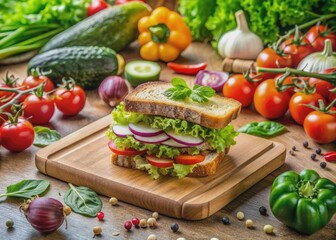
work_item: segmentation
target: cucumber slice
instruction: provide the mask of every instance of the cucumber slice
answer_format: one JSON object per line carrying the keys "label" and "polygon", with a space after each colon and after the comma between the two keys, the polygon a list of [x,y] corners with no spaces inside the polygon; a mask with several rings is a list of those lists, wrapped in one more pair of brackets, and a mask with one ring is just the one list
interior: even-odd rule
{"label": "cucumber slice", "polygon": [[126,64],[125,69],[125,77],[128,82],[134,87],[138,86],[140,84],[151,81],[158,81],[159,79],[161,69],[159,64],[154,62],[148,61],[136,60],[138,61],[133,61]]}

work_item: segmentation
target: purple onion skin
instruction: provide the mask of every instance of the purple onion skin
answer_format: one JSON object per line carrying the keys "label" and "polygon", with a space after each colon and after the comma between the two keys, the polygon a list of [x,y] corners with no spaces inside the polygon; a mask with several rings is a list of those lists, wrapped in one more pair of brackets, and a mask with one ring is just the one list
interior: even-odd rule
{"label": "purple onion skin", "polygon": [[114,107],[120,103],[128,93],[128,88],[126,83],[124,79],[118,76],[109,76],[102,81],[98,89],[98,92],[100,97],[104,102],[112,107]]}
{"label": "purple onion skin", "polygon": [[62,225],[64,221],[63,204],[56,199],[50,198],[40,197],[42,198],[37,198],[32,201],[29,205],[29,207],[26,213],[26,217],[29,223],[37,230],[42,233],[46,233],[54,231],[58,229]]}
{"label": "purple onion skin", "polygon": [[[208,86],[212,88],[217,92],[221,92],[223,88],[224,84],[225,84],[229,77],[229,74],[225,72],[215,71],[206,70],[202,70],[200,71],[199,71],[195,78],[195,83],[202,86]],[[217,77],[217,81],[215,83],[215,78],[211,79],[213,80],[207,79],[205,79],[205,75],[211,76],[215,76]]]}

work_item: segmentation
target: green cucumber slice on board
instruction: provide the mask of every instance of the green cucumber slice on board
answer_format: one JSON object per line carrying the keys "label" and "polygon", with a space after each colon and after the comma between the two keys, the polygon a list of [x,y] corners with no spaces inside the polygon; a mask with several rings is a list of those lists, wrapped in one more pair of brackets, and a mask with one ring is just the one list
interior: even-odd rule
{"label": "green cucumber slice on board", "polygon": [[135,87],[143,83],[151,81],[158,81],[160,76],[161,68],[159,64],[155,62],[139,60],[135,61],[133,61],[126,64],[125,69],[125,77],[128,82],[133,86],[131,87]]}

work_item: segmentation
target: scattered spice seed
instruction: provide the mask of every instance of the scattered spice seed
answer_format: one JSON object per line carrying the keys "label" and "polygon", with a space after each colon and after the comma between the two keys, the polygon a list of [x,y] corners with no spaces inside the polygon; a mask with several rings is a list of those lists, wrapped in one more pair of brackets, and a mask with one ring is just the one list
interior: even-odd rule
{"label": "scattered spice seed", "polygon": [[64,206],[63,209],[63,211],[67,217],[72,211],[72,209],[68,206]]}
{"label": "scattered spice seed", "polygon": [[253,228],[253,221],[251,219],[247,219],[245,225],[246,223],[246,227],[249,228]]}
{"label": "scattered spice seed", "polygon": [[146,228],[148,224],[147,225],[147,220],[145,219],[141,219],[139,225],[141,228]]}
{"label": "scattered spice seed", "polygon": [[290,155],[295,156],[295,154],[291,149],[289,152]]}
{"label": "scattered spice seed", "polygon": [[317,153],[315,154],[321,154],[322,151],[321,148],[317,148],[315,152]]}
{"label": "scattered spice seed", "polygon": [[156,240],[157,238],[155,234],[150,234],[147,239],[148,240]]}
{"label": "scattered spice seed", "polygon": [[104,213],[101,211],[97,213],[97,217],[99,221],[102,221],[104,218]]}
{"label": "scattered spice seed", "polygon": [[113,206],[117,205],[118,203],[118,199],[114,197],[112,197],[109,199],[109,203]]}
{"label": "scattered spice seed", "polygon": [[305,142],[304,140],[303,145],[305,148],[308,148],[309,144],[306,140]]}
{"label": "scattered spice seed", "polygon": [[224,225],[228,225],[232,222],[230,222],[230,218],[227,216],[226,216],[222,218],[222,221]]}
{"label": "scattered spice seed", "polygon": [[263,229],[265,233],[269,234],[273,233],[273,226],[271,225],[265,225]]}
{"label": "scattered spice seed", "polygon": [[262,206],[259,208],[259,213],[264,216],[268,216],[266,207]]}
{"label": "scattered spice seed", "polygon": [[148,226],[156,228],[155,227],[157,226],[157,222],[155,218],[152,217],[148,219],[147,222]]}
{"label": "scattered spice seed", "polygon": [[321,168],[326,168],[327,164],[326,162],[321,162],[320,165]]}
{"label": "scattered spice seed", "polygon": [[292,150],[295,151],[296,151],[296,146],[292,146]]}
{"label": "scattered spice seed", "polygon": [[124,228],[129,231],[130,229],[131,231],[132,226],[132,222],[128,220],[124,222]]}
{"label": "scattered spice seed", "polygon": [[93,236],[94,239],[95,237],[95,236],[100,235],[101,235],[102,232],[102,228],[99,226],[95,226],[93,229],[94,236]]}
{"label": "scattered spice seed", "polygon": [[240,211],[240,212],[237,213],[237,217],[239,220],[243,220],[244,218],[244,213]]}
{"label": "scattered spice seed", "polygon": [[132,222],[135,227],[138,227],[140,222],[138,218],[134,217],[136,218],[132,218]]}
{"label": "scattered spice seed", "polygon": [[178,237],[180,238],[177,238],[177,240],[186,240],[186,239],[182,237]]}
{"label": "scattered spice seed", "polygon": [[218,238],[214,237],[209,240],[220,240]]}
{"label": "scattered spice seed", "polygon": [[12,219],[8,219],[7,218],[6,223],[7,228],[13,228],[14,224],[13,220]]}
{"label": "scattered spice seed", "polygon": [[311,159],[314,160],[316,159],[316,154],[314,153],[312,154],[311,155]]}
{"label": "scattered spice seed", "polygon": [[170,227],[173,232],[177,232],[179,229],[179,225],[176,223],[172,223]]}
{"label": "scattered spice seed", "polygon": [[152,217],[156,219],[156,221],[159,217],[159,216],[158,212],[153,212],[152,215]]}
{"label": "scattered spice seed", "polygon": [[121,234],[119,232],[115,232],[111,234],[114,236],[119,236]]}

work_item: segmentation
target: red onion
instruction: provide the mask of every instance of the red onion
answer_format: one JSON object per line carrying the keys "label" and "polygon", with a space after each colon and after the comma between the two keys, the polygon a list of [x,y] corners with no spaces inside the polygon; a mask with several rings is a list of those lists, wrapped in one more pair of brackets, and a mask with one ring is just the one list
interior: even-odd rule
{"label": "red onion", "polygon": [[20,209],[23,210],[26,217],[28,221],[32,226],[34,228],[40,232],[45,233],[54,231],[58,229],[63,223],[65,219],[66,213],[63,209],[69,207],[64,207],[60,201],[52,198],[40,197],[42,198],[37,198],[27,201],[21,205]]}
{"label": "red onion", "polygon": [[124,79],[118,76],[112,76],[105,78],[101,83],[98,90],[99,95],[102,100],[106,103],[112,107],[114,107],[120,103],[128,93],[128,88]]}
{"label": "red onion", "polygon": [[223,87],[225,83],[228,79],[229,78],[229,74],[225,72],[213,71],[206,70],[202,70],[198,72],[195,79],[195,83],[202,86],[208,86],[212,88],[217,92],[222,91]]}

